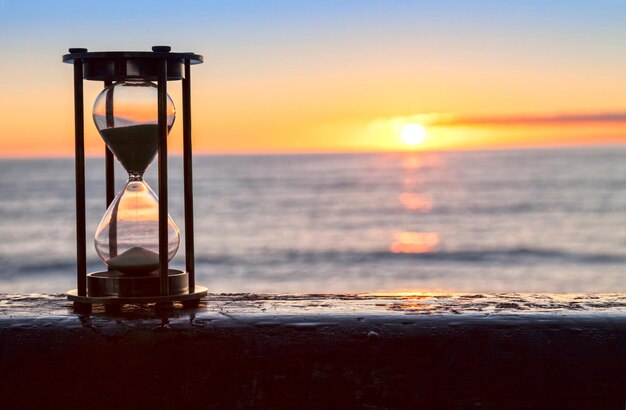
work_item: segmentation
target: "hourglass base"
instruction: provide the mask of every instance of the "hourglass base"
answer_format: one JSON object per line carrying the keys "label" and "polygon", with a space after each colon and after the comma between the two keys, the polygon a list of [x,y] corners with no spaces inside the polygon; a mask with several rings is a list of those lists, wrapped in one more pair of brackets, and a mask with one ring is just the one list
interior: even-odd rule
{"label": "hourglass base", "polygon": [[177,270],[169,269],[169,296],[160,296],[160,277],[156,275],[142,276],[128,276],[115,271],[108,271],[91,273],[87,275],[87,296],[79,296],[76,289],[67,292],[67,296],[69,300],[79,303],[92,304],[130,304],[153,303],[164,303],[178,301],[188,304],[192,301],[202,299],[208,292],[206,288],[197,285],[191,293],[188,286],[188,273]]}
{"label": "hourglass base", "polygon": [[142,297],[104,297],[78,296],[76,288],[67,292],[67,296],[68,300],[73,301],[76,307],[82,308],[86,308],[92,304],[111,305],[138,304],[166,304],[172,302],[181,302],[186,307],[197,307],[200,300],[208,294],[208,288],[195,285],[195,292],[177,295]]}
{"label": "hourglass base", "polygon": [[[87,274],[87,287],[89,296],[107,296],[130,297],[141,297],[156,296],[160,295],[160,277],[156,274],[136,276],[130,276],[113,270],[107,271],[91,273]],[[182,294],[188,291],[188,274],[179,270],[169,269],[169,294],[172,295]]]}

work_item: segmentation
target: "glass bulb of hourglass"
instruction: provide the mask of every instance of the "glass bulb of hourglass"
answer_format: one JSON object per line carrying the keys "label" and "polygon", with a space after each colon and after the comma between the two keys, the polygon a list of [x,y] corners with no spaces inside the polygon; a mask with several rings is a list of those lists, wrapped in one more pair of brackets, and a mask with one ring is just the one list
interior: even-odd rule
{"label": "glass bulb of hourglass", "polygon": [[[129,178],[107,210],[96,231],[95,244],[97,254],[110,269],[129,275],[144,275],[155,271],[159,268],[158,201],[157,197],[143,179],[143,174],[156,155],[158,144],[157,88],[154,83],[142,81],[116,83],[104,89],[96,99],[93,111],[94,121],[104,141],[129,174]],[[173,258],[180,244],[180,237],[178,229],[168,214],[168,261]],[[174,123],[175,109],[172,101],[168,95],[167,114],[168,133]]]}

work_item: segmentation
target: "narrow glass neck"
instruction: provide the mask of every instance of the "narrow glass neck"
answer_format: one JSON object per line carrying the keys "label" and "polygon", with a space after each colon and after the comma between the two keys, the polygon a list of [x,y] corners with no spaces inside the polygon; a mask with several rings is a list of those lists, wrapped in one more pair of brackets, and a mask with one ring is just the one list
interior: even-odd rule
{"label": "narrow glass neck", "polygon": [[130,172],[129,175],[129,181],[143,181],[143,172],[139,173],[140,172]]}

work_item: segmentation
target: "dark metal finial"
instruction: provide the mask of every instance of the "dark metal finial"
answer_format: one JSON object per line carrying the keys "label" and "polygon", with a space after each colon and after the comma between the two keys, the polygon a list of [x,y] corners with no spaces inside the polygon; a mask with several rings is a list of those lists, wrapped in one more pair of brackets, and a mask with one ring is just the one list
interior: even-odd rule
{"label": "dark metal finial", "polygon": [[171,47],[169,46],[153,46],[152,49],[153,52],[169,52],[171,51]]}

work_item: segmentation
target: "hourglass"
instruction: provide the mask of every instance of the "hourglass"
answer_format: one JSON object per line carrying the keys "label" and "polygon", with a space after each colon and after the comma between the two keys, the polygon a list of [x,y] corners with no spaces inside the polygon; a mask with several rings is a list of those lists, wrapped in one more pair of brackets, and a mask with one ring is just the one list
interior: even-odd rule
{"label": "hourglass", "polygon": [[[156,155],[158,147],[158,132],[157,109],[155,102],[157,98],[157,86],[147,81],[121,81],[106,87],[96,99],[93,111],[94,121],[102,138],[109,149],[129,174],[128,180],[109,206],[95,234],[95,245],[98,256],[110,269],[126,275],[146,275],[156,271],[159,267],[158,242],[158,199],[152,190],[143,179],[143,174]],[[180,240],[178,229],[168,214],[167,245],[168,260],[172,259],[178,248]],[[167,102],[167,127],[169,132],[174,122],[175,112],[172,100],[168,95]]]}
{"label": "hourglass", "polygon": [[[199,299],[207,294],[207,289],[195,284],[191,157],[190,76],[190,65],[202,63],[202,56],[191,53],[171,53],[169,47],[157,46],[150,52],[89,52],[85,49],[70,49],[70,54],[63,56],[63,62],[74,64],[76,157],[77,244],[77,289],[68,292],[68,299],[73,300],[77,307],[88,308],[93,304],[118,305],[129,303],[156,303],[164,306],[176,300],[188,305],[197,305]],[[96,99],[93,108],[93,120],[106,146],[106,171],[107,209],[95,233],[94,242],[97,254],[107,267],[106,271],[86,274],[83,94],[82,79],[103,81],[105,86]],[[167,136],[174,123],[176,113],[173,101],[167,93],[167,80],[183,80],[183,148],[185,215],[185,249],[186,271],[169,269],[169,262],[177,252],[180,242],[179,230],[168,213],[167,172]],[[128,180],[114,197],[113,156],[128,173]],[[158,197],[143,178],[145,172],[158,154]]]}

